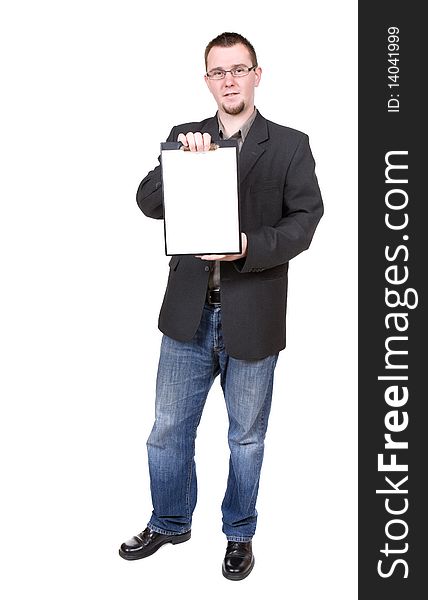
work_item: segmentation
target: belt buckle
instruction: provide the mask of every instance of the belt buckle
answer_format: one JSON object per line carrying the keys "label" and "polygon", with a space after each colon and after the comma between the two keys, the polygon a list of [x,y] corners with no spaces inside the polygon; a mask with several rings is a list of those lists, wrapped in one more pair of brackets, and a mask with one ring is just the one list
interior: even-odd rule
{"label": "belt buckle", "polygon": [[[220,289],[216,288],[218,289],[209,289],[208,291],[207,300],[210,305],[219,305],[221,304],[220,299]],[[217,293],[218,297],[218,301],[217,302],[214,298]]]}

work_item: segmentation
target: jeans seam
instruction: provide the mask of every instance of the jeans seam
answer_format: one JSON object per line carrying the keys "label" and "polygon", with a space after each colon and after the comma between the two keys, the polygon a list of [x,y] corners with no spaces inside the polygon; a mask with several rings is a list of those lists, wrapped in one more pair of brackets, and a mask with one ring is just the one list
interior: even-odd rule
{"label": "jeans seam", "polygon": [[190,520],[190,492],[191,482],[193,462],[191,459],[190,464],[190,468],[189,468],[187,484],[186,489],[186,517],[189,522]]}
{"label": "jeans seam", "polygon": [[186,495],[186,516],[189,523],[190,523],[192,517],[190,503],[190,495],[191,485],[193,470],[195,451],[195,438],[197,430],[197,424],[193,429],[193,442],[190,462],[189,467],[187,484]]}
{"label": "jeans seam", "polygon": [[172,532],[158,527],[154,525],[150,521],[147,525],[148,528],[156,533],[163,535],[173,536],[178,535],[183,535],[192,530],[189,528],[180,532]]}

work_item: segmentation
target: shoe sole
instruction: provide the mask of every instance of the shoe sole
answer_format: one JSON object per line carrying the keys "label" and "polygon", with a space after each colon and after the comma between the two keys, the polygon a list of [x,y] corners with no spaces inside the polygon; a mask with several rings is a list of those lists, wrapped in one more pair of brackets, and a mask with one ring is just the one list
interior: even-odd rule
{"label": "shoe sole", "polygon": [[236,581],[244,579],[250,574],[253,569],[255,562],[254,556],[253,555],[252,561],[247,571],[246,571],[242,574],[238,574],[228,573],[224,568],[224,566],[222,566],[222,573],[225,578],[234,581]]}
{"label": "shoe sole", "polygon": [[153,548],[148,551],[136,552],[131,554],[123,551],[119,548],[119,554],[123,559],[128,560],[136,560],[140,559],[145,558],[153,554],[163,546],[168,543],[175,545],[188,541],[191,537],[191,533],[190,531],[184,534],[173,536],[169,539],[164,541],[160,544]]}

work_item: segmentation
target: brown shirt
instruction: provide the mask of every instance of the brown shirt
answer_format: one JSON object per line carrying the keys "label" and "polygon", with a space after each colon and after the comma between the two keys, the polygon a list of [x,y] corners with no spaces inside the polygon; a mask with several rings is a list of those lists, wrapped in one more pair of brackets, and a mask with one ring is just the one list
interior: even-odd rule
{"label": "brown shirt", "polygon": [[[246,137],[257,115],[257,109],[255,108],[252,114],[239,130],[229,137],[225,137],[225,128],[221,121],[219,115],[217,115],[219,128],[220,139],[236,139],[238,142],[238,152],[240,152]],[[220,289],[220,261],[214,261],[214,267],[210,274],[208,285],[209,289]]]}

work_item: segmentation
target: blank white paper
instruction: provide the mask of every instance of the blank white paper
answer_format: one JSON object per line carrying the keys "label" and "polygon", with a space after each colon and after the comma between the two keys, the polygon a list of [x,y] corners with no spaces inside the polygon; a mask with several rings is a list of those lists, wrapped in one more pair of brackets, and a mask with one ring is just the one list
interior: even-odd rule
{"label": "blank white paper", "polygon": [[222,147],[203,153],[178,150],[162,150],[162,167],[166,250],[167,255],[178,254],[208,254],[239,253],[240,236],[236,147]]}

